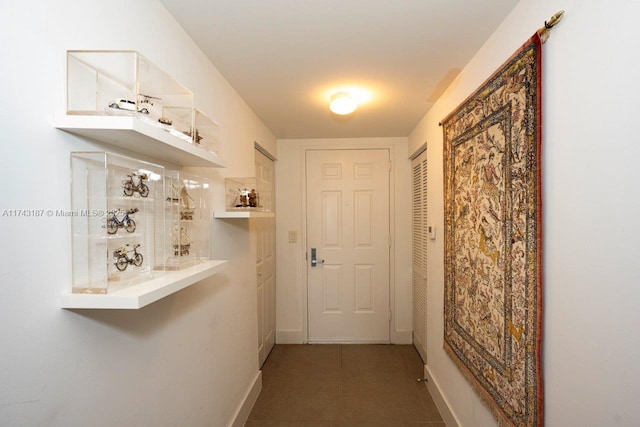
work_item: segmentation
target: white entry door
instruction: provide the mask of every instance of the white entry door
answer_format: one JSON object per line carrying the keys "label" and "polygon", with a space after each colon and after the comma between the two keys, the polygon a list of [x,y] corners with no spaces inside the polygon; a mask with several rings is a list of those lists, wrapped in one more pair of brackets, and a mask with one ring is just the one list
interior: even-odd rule
{"label": "white entry door", "polygon": [[[385,149],[365,150],[310,150],[306,152],[307,279],[308,287],[308,342],[389,342],[389,323],[390,319],[389,296],[389,175],[390,170],[389,151]],[[312,249],[316,251],[316,266],[312,266]]]}

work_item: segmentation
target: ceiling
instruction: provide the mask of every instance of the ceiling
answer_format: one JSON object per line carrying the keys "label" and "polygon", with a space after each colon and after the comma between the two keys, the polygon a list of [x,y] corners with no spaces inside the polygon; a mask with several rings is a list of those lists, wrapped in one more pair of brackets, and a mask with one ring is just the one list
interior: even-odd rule
{"label": "ceiling", "polygon": [[[268,128],[278,139],[408,136],[432,105],[513,8],[519,0],[197,0],[160,0]],[[338,116],[328,110],[331,93],[344,88],[358,88],[368,92],[368,99],[350,116]]]}

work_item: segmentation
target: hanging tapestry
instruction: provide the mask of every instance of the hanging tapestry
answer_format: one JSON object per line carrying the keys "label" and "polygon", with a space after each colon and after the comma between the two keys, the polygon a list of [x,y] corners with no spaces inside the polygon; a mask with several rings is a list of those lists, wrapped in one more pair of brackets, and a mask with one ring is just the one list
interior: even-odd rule
{"label": "hanging tapestry", "polygon": [[515,53],[499,70],[442,122],[444,138],[445,258],[444,348],[492,412],[501,426],[543,426],[543,398],[541,358],[542,309],[541,184],[541,42],[537,33]]}

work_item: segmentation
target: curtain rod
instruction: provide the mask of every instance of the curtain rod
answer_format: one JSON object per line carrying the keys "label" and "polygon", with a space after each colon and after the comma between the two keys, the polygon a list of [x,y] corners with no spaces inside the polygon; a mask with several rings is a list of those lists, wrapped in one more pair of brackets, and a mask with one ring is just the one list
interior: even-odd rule
{"label": "curtain rod", "polygon": [[552,16],[549,20],[544,22],[544,26],[537,31],[542,43],[546,42],[550,34],[550,30],[561,21],[564,15],[564,10],[561,10]]}
{"label": "curtain rod", "polygon": [[[551,28],[558,24],[562,19],[564,15],[564,10],[561,10],[552,16],[549,20],[544,22],[544,26],[537,30],[537,34],[538,34],[542,43],[545,43],[549,37]],[[442,127],[442,122],[438,122],[438,126]]]}

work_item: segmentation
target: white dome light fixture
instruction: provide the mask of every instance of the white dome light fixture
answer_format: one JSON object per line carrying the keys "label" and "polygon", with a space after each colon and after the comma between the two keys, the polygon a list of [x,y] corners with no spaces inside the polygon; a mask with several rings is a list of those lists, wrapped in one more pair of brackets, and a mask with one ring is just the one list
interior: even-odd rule
{"label": "white dome light fixture", "polygon": [[346,115],[351,113],[356,110],[358,105],[356,100],[352,96],[349,92],[344,91],[340,91],[332,94],[329,108],[333,113],[341,115]]}

